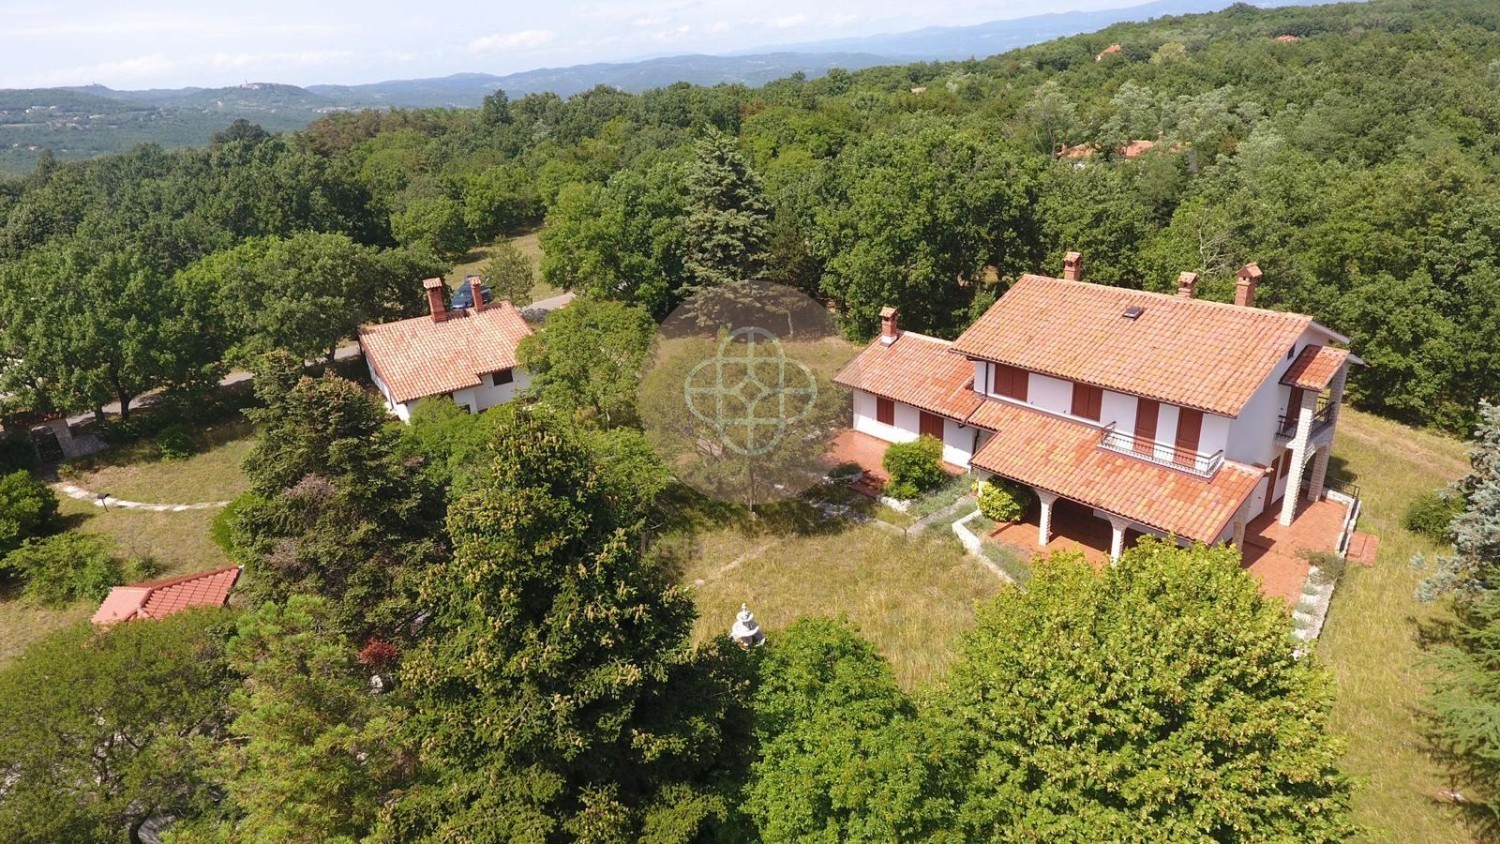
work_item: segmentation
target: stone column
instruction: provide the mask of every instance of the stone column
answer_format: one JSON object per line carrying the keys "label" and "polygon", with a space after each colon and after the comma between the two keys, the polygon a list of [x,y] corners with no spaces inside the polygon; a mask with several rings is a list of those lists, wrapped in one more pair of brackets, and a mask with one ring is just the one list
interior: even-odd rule
{"label": "stone column", "polygon": [[1243,553],[1244,542],[1246,529],[1246,523],[1244,518],[1241,516],[1236,518],[1233,524],[1233,544],[1235,548]]}
{"label": "stone column", "polygon": [[1044,547],[1050,542],[1052,516],[1055,503],[1058,497],[1056,494],[1036,489],[1034,491],[1041,504],[1039,520],[1039,530],[1038,543],[1039,547]]}
{"label": "stone column", "polygon": [[1302,395],[1301,407],[1298,411],[1298,421],[1295,436],[1290,445],[1292,457],[1287,477],[1286,489],[1278,522],[1284,526],[1289,526],[1295,516],[1307,454],[1307,448],[1313,422],[1313,417],[1318,399],[1318,394],[1307,390]]}
{"label": "stone column", "polygon": [[1111,548],[1110,552],[1111,564],[1117,564],[1123,552],[1123,546],[1126,530],[1130,524],[1128,520],[1113,517],[1109,519],[1112,529]]}

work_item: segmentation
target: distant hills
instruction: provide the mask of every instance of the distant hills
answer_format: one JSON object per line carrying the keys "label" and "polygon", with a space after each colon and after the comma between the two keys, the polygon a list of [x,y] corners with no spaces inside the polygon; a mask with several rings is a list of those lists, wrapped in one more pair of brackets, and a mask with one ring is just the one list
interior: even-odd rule
{"label": "distant hills", "polygon": [[[1231,0],[1158,0],[1147,4],[1103,11],[1054,13],[968,26],[934,27],[909,32],[777,46],[730,56],[686,55],[533,70],[505,75],[463,73],[439,78],[390,81],[357,85],[312,85],[305,87],[272,83],[254,83],[228,88],[116,90],[100,85],[0,91],[0,172],[29,173],[41,148],[50,148],[61,159],[78,159],[122,151],[143,142],[171,147],[202,144],[234,119],[246,118],[271,131],[295,130],[332,111],[367,108],[474,107],[497,88],[517,97],[548,90],[564,97],[604,84],[634,93],[682,81],[702,85],[737,83],[755,86],[799,72],[818,77],[834,67],[855,70],[879,65],[988,56],[1023,46],[1095,30],[1119,22],[1148,20],[1160,16],[1212,12],[1228,7]],[[1313,4],[1323,0],[1263,0],[1256,5]]]}

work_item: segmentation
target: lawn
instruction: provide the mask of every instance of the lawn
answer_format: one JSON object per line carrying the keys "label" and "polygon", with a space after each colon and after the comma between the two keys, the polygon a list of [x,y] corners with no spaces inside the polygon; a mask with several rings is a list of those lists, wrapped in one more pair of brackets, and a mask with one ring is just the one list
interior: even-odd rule
{"label": "lawn", "polygon": [[[515,246],[531,260],[536,282],[532,290],[533,302],[556,295],[564,292],[542,280],[540,267],[542,255],[538,230],[511,238]],[[468,274],[481,274],[483,266],[493,255],[497,244],[478,246],[468,252],[462,259],[446,276],[445,280],[450,288],[457,288]]]}
{"label": "lawn", "polygon": [[[234,499],[248,485],[239,464],[254,442],[248,426],[240,424],[214,427],[199,433],[206,447],[203,452],[185,460],[162,460],[148,443],[114,450],[98,456],[89,465],[67,473],[72,482],[91,490],[107,491],[119,498],[158,503],[185,503]],[[163,577],[216,568],[229,562],[225,553],[210,540],[209,528],[218,510],[159,512],[98,507],[91,502],[61,497],[61,511],[71,529],[103,534],[111,540],[119,556],[151,556],[162,568]],[[12,659],[32,643],[55,630],[91,616],[98,602],[84,601],[59,610],[25,605],[12,594],[0,594],[0,666]]]}
{"label": "lawn", "polygon": [[771,638],[797,618],[809,615],[848,616],[893,664],[899,681],[908,689],[942,678],[950,664],[956,638],[972,627],[975,603],[993,595],[1003,586],[996,576],[964,552],[950,532],[940,526],[911,539],[867,524],[819,534],[785,535],[726,527],[675,538],[681,551],[681,582],[691,587],[700,614],[693,634],[699,642],[727,632],[741,603],[747,603]]}
{"label": "lawn", "polygon": [[241,421],[208,427],[193,434],[201,452],[185,459],[171,460],[162,458],[154,445],[147,441],[110,450],[60,469],[63,479],[94,492],[106,492],[118,499],[168,504],[226,501],[234,498],[247,488],[248,483],[239,467],[254,444],[253,433],[248,423]]}
{"label": "lawn", "polygon": [[1465,446],[1456,440],[1411,429],[1361,413],[1346,411],[1340,421],[1334,460],[1360,486],[1364,507],[1359,528],[1382,538],[1376,566],[1351,565],[1334,598],[1316,653],[1335,674],[1334,728],[1349,742],[1345,768],[1357,778],[1356,819],[1367,830],[1363,840],[1386,842],[1471,842],[1454,809],[1434,800],[1435,791],[1451,784],[1440,766],[1423,751],[1418,712],[1428,693],[1418,638],[1418,626],[1446,613],[1441,606],[1423,605],[1414,599],[1414,591],[1424,574],[1408,564],[1414,552],[1432,553],[1432,543],[1400,527],[1407,503],[1418,494],[1458,478],[1466,472]]}

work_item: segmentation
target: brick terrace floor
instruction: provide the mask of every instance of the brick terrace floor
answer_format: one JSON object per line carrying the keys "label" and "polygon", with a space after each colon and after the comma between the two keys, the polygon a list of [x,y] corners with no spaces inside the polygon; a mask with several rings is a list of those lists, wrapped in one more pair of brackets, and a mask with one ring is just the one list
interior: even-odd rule
{"label": "brick terrace floor", "polygon": [[[1291,526],[1283,527],[1276,522],[1279,509],[1255,519],[1247,526],[1243,564],[1261,583],[1266,595],[1278,596],[1295,606],[1308,576],[1310,564],[1299,556],[1299,550],[1335,552],[1346,511],[1344,505],[1326,499],[1318,502],[1302,502]],[[1095,516],[1089,508],[1060,498],[1054,509],[1051,541],[1044,547],[1038,545],[1038,508],[1034,506],[1023,522],[1001,525],[989,535],[990,540],[1030,555],[1067,551],[1079,552],[1094,566],[1108,564],[1111,530],[1108,522]],[[1127,530],[1124,547],[1132,547],[1142,534]]]}
{"label": "brick terrace floor", "polygon": [[1335,552],[1347,510],[1346,505],[1326,499],[1315,502],[1300,501],[1291,526],[1283,526],[1278,523],[1279,507],[1256,518],[1247,526],[1244,545],[1243,565],[1260,580],[1267,595],[1279,595],[1293,605],[1297,602],[1311,565],[1298,554],[1303,551]]}

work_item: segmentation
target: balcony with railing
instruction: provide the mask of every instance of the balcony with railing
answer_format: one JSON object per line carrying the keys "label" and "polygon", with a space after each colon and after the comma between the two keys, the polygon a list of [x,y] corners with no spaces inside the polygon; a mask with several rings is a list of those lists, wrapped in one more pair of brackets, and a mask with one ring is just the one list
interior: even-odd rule
{"label": "balcony with railing", "polygon": [[[1311,428],[1308,434],[1309,438],[1315,436],[1330,424],[1332,403],[1325,398],[1320,398],[1312,416]],[[1296,437],[1299,420],[1300,410],[1296,410],[1292,413],[1279,416],[1276,437],[1281,440],[1290,440]]]}
{"label": "balcony with railing", "polygon": [[1099,447],[1202,478],[1212,478],[1223,463],[1224,455],[1222,450],[1207,454],[1150,439],[1138,438],[1131,434],[1120,430],[1112,423],[1101,430]]}

